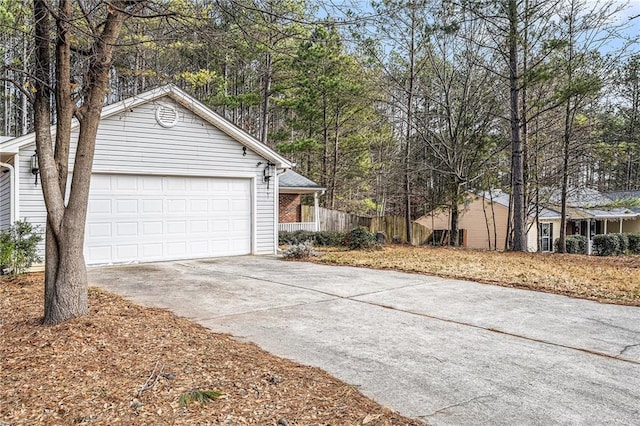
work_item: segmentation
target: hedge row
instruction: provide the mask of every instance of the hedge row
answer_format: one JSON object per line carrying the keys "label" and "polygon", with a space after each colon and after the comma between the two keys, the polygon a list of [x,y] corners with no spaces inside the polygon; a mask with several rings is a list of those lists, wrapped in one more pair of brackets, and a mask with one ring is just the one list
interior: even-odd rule
{"label": "hedge row", "polygon": [[[610,234],[600,234],[593,237],[592,253],[597,255],[604,256],[610,256],[626,254],[640,254],[640,233],[632,234],[627,234],[614,233]],[[577,235],[572,235],[566,237],[566,253],[579,254],[586,254],[587,241],[585,236]],[[556,239],[554,243],[556,251],[558,251],[559,243],[559,239]]]}
{"label": "hedge row", "polygon": [[372,249],[377,247],[377,243],[376,236],[363,227],[359,227],[348,232],[326,231],[313,232],[309,231],[303,231],[287,232],[283,231],[279,232],[279,245],[297,245],[310,242],[315,246],[347,247],[354,250],[361,249]]}
{"label": "hedge row", "polygon": [[332,246],[336,247],[345,246],[346,232],[326,231],[313,232],[311,231],[302,231],[288,232],[283,231],[279,232],[279,245],[294,245],[303,243],[308,241],[312,242],[314,246]]}
{"label": "hedge row", "polygon": [[602,256],[608,256],[626,254],[640,254],[640,233],[632,234],[606,234],[593,236],[593,253]]}

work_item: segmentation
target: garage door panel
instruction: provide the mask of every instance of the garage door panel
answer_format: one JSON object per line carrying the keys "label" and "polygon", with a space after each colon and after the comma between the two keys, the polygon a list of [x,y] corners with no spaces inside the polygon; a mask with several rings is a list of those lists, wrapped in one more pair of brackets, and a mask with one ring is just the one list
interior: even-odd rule
{"label": "garage door panel", "polygon": [[88,205],[88,214],[112,214],[112,207],[111,200],[101,199],[90,199]]}
{"label": "garage door panel", "polygon": [[191,212],[203,212],[203,213],[208,211],[208,200],[206,199],[191,199],[190,201],[189,208]]}
{"label": "garage door panel", "polygon": [[187,226],[185,221],[170,221],[166,222],[166,233],[169,234],[186,234],[186,230]]}
{"label": "garage door panel", "polygon": [[114,213],[117,215],[124,214],[138,213],[138,199],[116,199],[116,208]]}
{"label": "garage door panel", "polygon": [[94,175],[92,181],[87,228],[85,255],[88,264],[93,264],[136,261],[140,262],[214,256],[249,254],[251,250],[251,181],[247,179],[144,176]]}
{"label": "garage door panel", "polygon": [[116,248],[116,261],[120,261],[122,262],[137,258],[138,256],[138,245],[134,244],[128,245],[118,245]]}
{"label": "garage door panel", "polygon": [[142,201],[142,214],[153,213],[163,213],[163,199],[146,199]]}
{"label": "garage door panel", "polygon": [[162,243],[142,243],[142,258],[146,260],[147,259],[161,259],[163,254],[163,247]]}
{"label": "garage door panel", "polygon": [[187,200],[185,199],[170,199],[168,200],[167,201],[167,212],[171,214],[179,213],[182,214],[187,212]]}
{"label": "garage door panel", "polygon": [[138,179],[142,181],[142,190],[146,192],[151,191],[162,192],[162,187],[163,183],[162,180],[154,176],[143,176]]}
{"label": "garage door panel", "polygon": [[140,179],[136,176],[119,175],[113,177],[111,181],[115,180],[115,191],[125,191],[129,192],[134,191],[138,191],[138,184]]}
{"label": "garage door panel", "polygon": [[201,233],[205,233],[205,234],[209,231],[208,222],[207,220],[193,220],[189,222],[189,232],[194,234]]}
{"label": "garage door panel", "polygon": [[137,222],[120,222],[116,224],[116,235],[119,237],[136,237],[139,235],[138,224]]}
{"label": "garage door panel", "polygon": [[143,224],[143,230],[142,235],[144,236],[157,235],[162,235],[163,233],[163,225],[161,221],[154,222],[150,222],[146,221]]}
{"label": "garage door panel", "polygon": [[87,226],[86,238],[92,238],[109,237],[112,235],[111,222],[107,223],[92,223]]}

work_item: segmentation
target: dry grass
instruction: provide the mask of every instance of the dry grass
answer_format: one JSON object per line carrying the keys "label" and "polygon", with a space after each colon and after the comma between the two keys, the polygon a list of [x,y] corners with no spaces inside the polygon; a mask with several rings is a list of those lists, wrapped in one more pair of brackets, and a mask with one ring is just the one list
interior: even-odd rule
{"label": "dry grass", "polygon": [[0,425],[73,424],[129,425],[133,424],[300,425],[418,425],[418,422],[400,416],[364,397],[355,389],[320,370],[275,357],[253,345],[236,341],[230,336],[213,333],[185,319],[179,318],[166,311],[140,307],[112,294],[90,288],[90,315],[55,326],[40,325],[42,306],[42,274],[35,274],[12,280],[0,277]]}
{"label": "dry grass", "polygon": [[495,252],[447,248],[394,246],[386,246],[380,251],[359,251],[325,250],[323,256],[315,260],[322,263],[357,266],[430,274],[445,277],[473,280],[486,283],[530,289],[596,300],[603,302],[640,306],[640,256],[608,257],[529,253]]}

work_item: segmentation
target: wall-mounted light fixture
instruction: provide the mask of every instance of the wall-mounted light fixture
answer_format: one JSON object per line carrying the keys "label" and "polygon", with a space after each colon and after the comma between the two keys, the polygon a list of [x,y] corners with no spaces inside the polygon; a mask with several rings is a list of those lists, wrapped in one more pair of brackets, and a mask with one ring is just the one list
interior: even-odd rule
{"label": "wall-mounted light fixture", "polygon": [[39,162],[38,158],[37,153],[34,153],[31,158],[30,161],[31,172],[35,177],[35,181],[36,182],[33,184],[37,186],[38,181],[39,169]]}
{"label": "wall-mounted light fixture", "polygon": [[274,172],[275,164],[270,162],[268,160],[266,164],[262,162],[258,162],[257,165],[258,166],[265,164],[265,166],[263,170],[263,180],[267,185],[267,189],[269,189],[269,185],[270,181],[274,174]]}

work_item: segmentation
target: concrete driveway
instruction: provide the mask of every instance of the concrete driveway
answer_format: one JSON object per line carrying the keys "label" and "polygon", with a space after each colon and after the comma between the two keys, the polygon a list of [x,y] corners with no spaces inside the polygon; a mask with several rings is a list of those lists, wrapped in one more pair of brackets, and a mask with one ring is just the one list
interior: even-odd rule
{"label": "concrete driveway", "polygon": [[256,343],[271,353],[320,368],[359,388],[366,395],[400,413],[437,425],[640,424],[640,308],[608,305],[561,296],[412,274],[284,261],[271,257],[247,256],[90,269],[89,283],[115,292],[143,305],[167,308],[219,332],[226,332]]}

